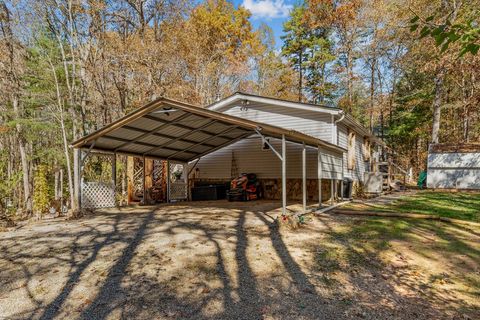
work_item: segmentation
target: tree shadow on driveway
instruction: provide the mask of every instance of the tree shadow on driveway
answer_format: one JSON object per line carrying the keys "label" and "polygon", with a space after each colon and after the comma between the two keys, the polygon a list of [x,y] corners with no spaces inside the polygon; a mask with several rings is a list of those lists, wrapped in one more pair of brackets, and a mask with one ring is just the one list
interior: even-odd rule
{"label": "tree shadow on driveway", "polygon": [[[30,306],[8,313],[10,318],[28,318],[41,319],[64,318],[98,319],[115,318],[166,319],[323,319],[367,317],[408,319],[415,315],[402,309],[399,302],[427,310],[415,317],[426,318],[441,314],[433,305],[419,303],[416,298],[403,295],[396,286],[408,287],[413,284],[405,279],[384,279],[380,276],[386,270],[379,256],[388,249],[381,240],[386,233],[396,231],[392,226],[368,224],[368,230],[356,220],[329,218],[314,219],[306,228],[293,231],[279,229],[268,213],[277,208],[275,204],[253,207],[244,205],[207,203],[203,204],[178,204],[135,212],[102,213],[87,219],[67,223],[65,229],[58,226],[47,232],[12,236],[0,245],[5,250],[0,253],[0,267],[7,272],[0,276],[0,283],[14,288],[15,293],[27,291],[31,301]],[[60,274],[64,275],[50,294],[39,291],[37,286]],[[0,300],[13,302],[16,296],[0,288]],[[462,252],[470,258],[477,259],[479,251],[462,247]],[[438,231],[440,237],[458,247],[461,243],[448,240],[452,235]],[[427,240],[430,229],[423,225],[416,225],[424,234]],[[345,275],[344,281],[325,281],[334,278],[339,274]],[[376,298],[376,303],[369,305],[368,294]],[[337,256],[330,254],[342,249],[345,255]],[[374,237],[381,237],[372,248],[370,244]],[[21,280],[26,286],[15,287]],[[59,273],[52,273],[51,269],[60,269]],[[38,263],[39,267],[32,267],[32,262]],[[342,266],[352,266],[354,270]]]}

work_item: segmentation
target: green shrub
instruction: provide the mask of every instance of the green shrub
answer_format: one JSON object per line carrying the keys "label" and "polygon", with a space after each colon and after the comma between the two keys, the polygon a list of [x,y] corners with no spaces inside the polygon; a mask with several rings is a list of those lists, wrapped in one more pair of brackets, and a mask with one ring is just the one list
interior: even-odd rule
{"label": "green shrub", "polygon": [[34,188],[33,199],[34,211],[39,214],[47,212],[51,199],[48,181],[48,169],[46,165],[39,165],[35,173],[34,180]]}

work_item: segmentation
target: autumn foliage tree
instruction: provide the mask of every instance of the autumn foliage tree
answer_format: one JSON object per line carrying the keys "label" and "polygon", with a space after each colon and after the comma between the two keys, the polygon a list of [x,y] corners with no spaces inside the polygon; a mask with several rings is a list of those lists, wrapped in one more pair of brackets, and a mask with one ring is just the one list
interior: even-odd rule
{"label": "autumn foliage tree", "polygon": [[186,34],[185,43],[186,61],[190,67],[188,71],[192,75],[193,87],[192,93],[198,97],[197,102],[201,104],[209,104],[233,91],[244,77],[248,76],[249,70],[248,59],[256,54],[260,48],[258,34],[254,32],[249,21],[250,13],[242,7],[235,9],[232,3],[225,0],[209,0],[195,8],[189,18],[185,23]]}

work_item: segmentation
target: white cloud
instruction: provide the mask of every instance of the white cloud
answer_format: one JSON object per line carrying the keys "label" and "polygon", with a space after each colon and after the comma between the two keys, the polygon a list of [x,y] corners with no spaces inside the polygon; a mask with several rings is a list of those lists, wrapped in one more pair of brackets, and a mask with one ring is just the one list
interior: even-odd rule
{"label": "white cloud", "polygon": [[283,0],[244,0],[242,6],[249,10],[252,14],[253,18],[265,18],[269,19],[286,17],[289,13],[293,6],[285,3]]}

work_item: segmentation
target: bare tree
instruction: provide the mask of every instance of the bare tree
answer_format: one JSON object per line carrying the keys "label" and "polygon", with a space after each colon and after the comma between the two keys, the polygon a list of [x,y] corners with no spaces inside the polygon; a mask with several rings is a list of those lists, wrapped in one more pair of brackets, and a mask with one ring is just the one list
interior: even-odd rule
{"label": "bare tree", "polygon": [[23,132],[23,128],[19,120],[23,118],[23,112],[20,99],[22,90],[21,77],[23,63],[22,59],[23,49],[20,44],[16,39],[12,29],[12,15],[4,0],[0,2],[0,25],[3,45],[6,55],[4,70],[4,79],[2,79],[5,86],[8,86],[5,91],[9,95],[14,114],[17,121],[16,126],[18,145],[21,161],[23,184],[24,208],[27,214],[31,214],[33,207],[30,173],[30,167],[27,144]]}

